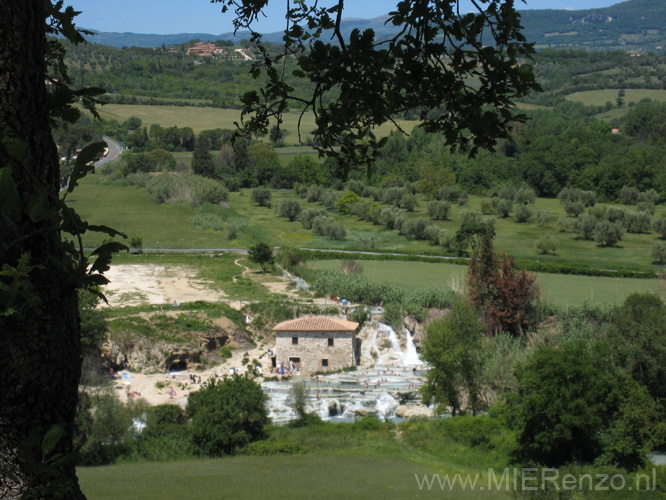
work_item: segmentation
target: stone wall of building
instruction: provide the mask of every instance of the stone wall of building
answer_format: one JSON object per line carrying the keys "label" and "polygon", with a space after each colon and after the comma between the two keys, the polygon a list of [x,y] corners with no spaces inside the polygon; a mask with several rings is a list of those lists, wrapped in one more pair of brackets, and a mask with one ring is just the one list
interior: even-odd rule
{"label": "stone wall of building", "polygon": [[[300,367],[301,373],[311,373],[319,371],[333,371],[354,366],[357,364],[354,347],[355,343],[355,332],[351,331],[341,332],[324,331],[320,332],[277,331],[276,336],[276,360],[283,363],[286,370],[289,366],[289,360],[297,357],[300,361],[294,364]],[[293,338],[298,339],[295,344]]]}

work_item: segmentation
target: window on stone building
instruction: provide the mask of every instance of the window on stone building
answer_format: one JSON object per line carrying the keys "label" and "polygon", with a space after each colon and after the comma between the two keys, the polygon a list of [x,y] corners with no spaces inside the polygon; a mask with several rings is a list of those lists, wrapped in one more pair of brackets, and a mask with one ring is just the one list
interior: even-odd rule
{"label": "window on stone building", "polygon": [[298,345],[298,337],[292,337],[292,345]]}
{"label": "window on stone building", "polygon": [[327,368],[328,366],[328,359],[322,359],[322,366],[323,368]]}
{"label": "window on stone building", "polygon": [[334,339],[332,338],[328,338],[328,345],[329,347],[333,347],[334,345]]}

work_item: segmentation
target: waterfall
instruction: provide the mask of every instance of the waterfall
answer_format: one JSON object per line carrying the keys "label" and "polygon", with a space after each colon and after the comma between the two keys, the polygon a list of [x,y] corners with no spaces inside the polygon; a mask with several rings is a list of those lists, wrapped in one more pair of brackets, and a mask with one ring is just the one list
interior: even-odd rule
{"label": "waterfall", "polygon": [[395,412],[399,405],[395,398],[393,398],[389,393],[383,392],[377,400],[376,405],[379,415],[382,418],[395,416]]}
{"label": "waterfall", "polygon": [[406,346],[403,358],[403,364],[412,366],[422,364],[422,361],[419,356],[415,345],[413,341],[413,337],[410,331],[405,328],[406,338]]}

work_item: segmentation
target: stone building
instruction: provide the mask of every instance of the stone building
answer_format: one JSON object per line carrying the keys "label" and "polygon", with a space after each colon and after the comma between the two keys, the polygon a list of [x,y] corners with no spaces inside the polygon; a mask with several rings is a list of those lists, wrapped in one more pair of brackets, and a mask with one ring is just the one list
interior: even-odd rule
{"label": "stone building", "polygon": [[290,368],[291,362],[302,373],[311,373],[319,371],[333,371],[357,365],[356,352],[356,329],[360,324],[332,317],[315,317],[309,316],[280,323],[272,329],[276,334],[276,346],[275,359],[276,363],[283,363],[285,371]]}

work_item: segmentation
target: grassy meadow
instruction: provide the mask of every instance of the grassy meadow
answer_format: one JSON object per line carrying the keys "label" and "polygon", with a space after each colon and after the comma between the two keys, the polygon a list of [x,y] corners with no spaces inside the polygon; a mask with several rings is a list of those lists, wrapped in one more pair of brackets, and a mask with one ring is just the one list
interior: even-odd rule
{"label": "grassy meadow", "polygon": [[[374,250],[392,252],[443,254],[443,250],[424,241],[409,240],[394,230],[389,231],[352,216],[329,212],[332,217],[346,227],[347,235],[344,240],[334,241],[304,229],[298,219],[293,222],[277,216],[276,209],[283,199],[297,199],[303,208],[324,208],[318,203],[308,203],[295,195],[292,190],[272,190],[272,208],[260,207],[250,201],[251,189],[231,193],[227,204],[216,209],[215,213],[224,220],[232,220],[243,227],[237,238],[229,240],[222,231],[205,230],[193,224],[193,218],[199,209],[186,203],[161,204],[151,198],[145,190],[135,187],[101,183],[103,176],[92,176],[81,181],[81,186],[71,195],[71,206],[93,223],[110,225],[132,236],[141,236],[145,248],[244,248],[261,240],[277,246],[341,249],[363,249],[361,238],[374,238]],[[533,214],[540,210],[549,212],[552,218],[546,226],[538,226],[534,215],[527,222],[517,223],[514,217],[496,219],[495,248],[517,259],[563,262],[579,262],[597,267],[630,266],[651,266],[651,245],[657,238],[656,233],[626,234],[616,247],[602,247],[594,242],[578,239],[575,234],[561,231],[557,223],[558,219],[567,217],[562,204],[556,199],[539,198],[531,208]],[[460,227],[460,213],[464,207],[479,210],[483,197],[470,196],[468,204],[463,207],[453,205],[448,221],[436,221],[437,226],[454,232]],[[546,233],[556,238],[557,248],[554,254],[541,255],[535,247],[535,241]],[[419,194],[419,203],[414,212],[408,213],[409,218],[427,217],[426,207],[427,201]],[[101,235],[89,234],[83,236],[86,246],[98,245],[103,239]],[[665,210],[661,205],[656,212],[657,216]]]}
{"label": "grassy meadow", "polygon": [[[585,302],[596,304],[620,304],[629,294],[637,292],[655,292],[658,288],[657,280],[647,279],[614,278],[537,273],[542,300],[557,306],[579,305]],[[465,266],[441,263],[386,261],[367,260],[359,262],[364,270],[363,275],[369,279],[407,289],[421,289],[450,288],[461,291],[465,289],[465,280],[467,268]],[[340,270],[340,262],[335,260],[309,262],[308,266],[322,270]]]}
{"label": "grassy meadow", "polygon": [[[115,120],[122,122],[133,116],[141,119],[144,126],[149,128],[151,124],[158,124],[165,128],[173,126],[184,127],[191,127],[197,135],[200,131],[218,128],[235,129],[234,122],[240,122],[240,110],[203,107],[144,105],[108,104],[99,108],[100,117],[106,120]],[[297,112],[288,112],[284,114],[282,127],[290,133],[284,137],[286,145],[298,145],[299,141],[298,132],[298,122],[301,114]],[[301,141],[305,142],[311,130],[315,128],[314,115],[305,113],[301,122]],[[387,136],[396,127],[391,123],[386,123],[375,130],[376,136],[381,137]],[[417,121],[396,120],[400,127],[409,132],[417,125]]]}

